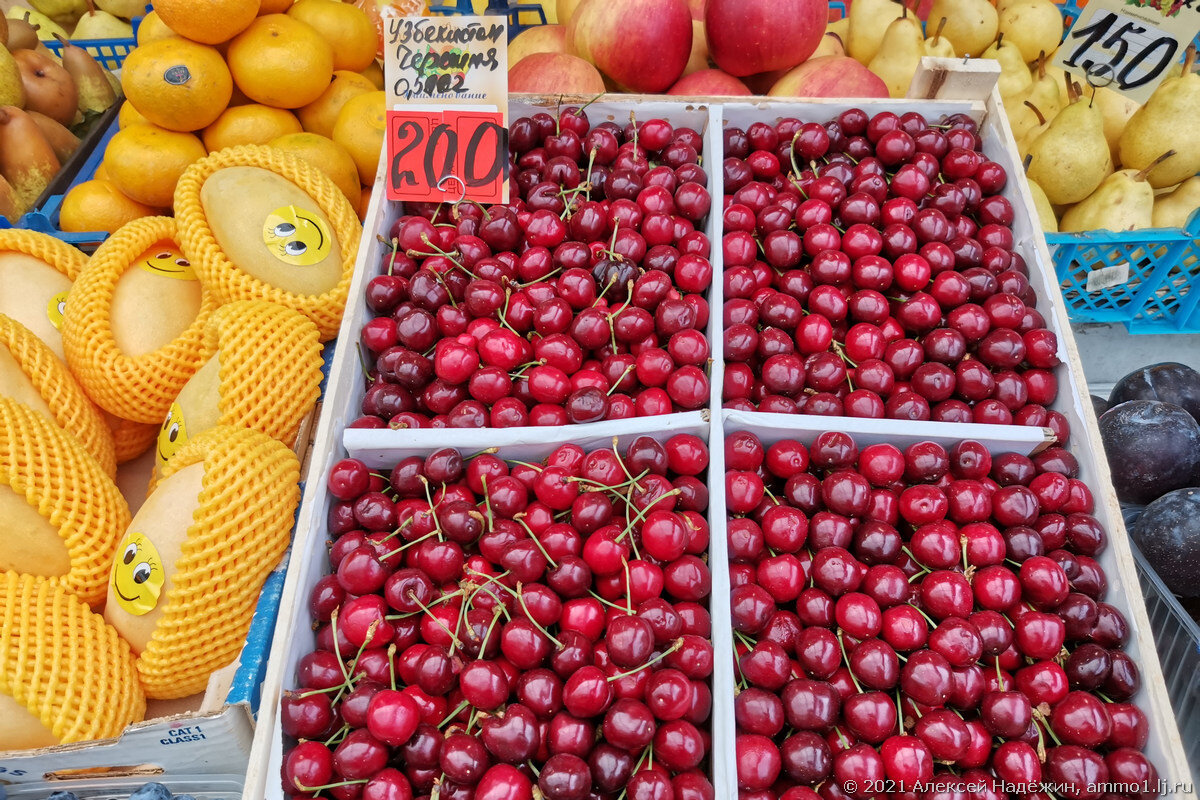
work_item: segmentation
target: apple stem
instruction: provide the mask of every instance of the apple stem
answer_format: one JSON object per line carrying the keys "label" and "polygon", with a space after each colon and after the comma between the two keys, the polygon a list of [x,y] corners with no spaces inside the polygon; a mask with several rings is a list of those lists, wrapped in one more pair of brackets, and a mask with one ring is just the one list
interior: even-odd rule
{"label": "apple stem", "polygon": [[1172,149],[1162,154],[1145,167],[1139,171],[1134,175],[1134,179],[1138,181],[1145,181],[1148,174],[1156,167],[1160,164],[1176,154],[1176,151]]}

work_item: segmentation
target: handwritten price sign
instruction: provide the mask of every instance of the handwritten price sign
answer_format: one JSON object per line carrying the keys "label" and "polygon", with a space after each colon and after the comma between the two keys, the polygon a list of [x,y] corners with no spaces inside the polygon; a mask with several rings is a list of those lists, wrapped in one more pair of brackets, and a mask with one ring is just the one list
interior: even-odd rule
{"label": "handwritten price sign", "polygon": [[438,18],[409,17],[389,20],[385,48],[385,79],[387,86],[388,129],[385,150],[387,161],[386,187],[388,200],[450,202],[466,199],[483,203],[500,203],[508,200],[507,81],[507,17],[454,16]]}
{"label": "handwritten price sign", "polygon": [[388,110],[388,136],[386,149],[388,154],[387,199],[406,201],[455,201],[461,198],[487,203],[505,202],[507,183],[508,149],[507,129],[500,112],[418,109]]}
{"label": "handwritten price sign", "polygon": [[1107,86],[1138,102],[1145,102],[1164,78],[1175,71],[1184,50],[1200,30],[1200,9],[1194,0],[1130,0],[1124,4],[1117,0],[1090,0],[1057,52],[1054,64],[1086,79],[1094,86]]}

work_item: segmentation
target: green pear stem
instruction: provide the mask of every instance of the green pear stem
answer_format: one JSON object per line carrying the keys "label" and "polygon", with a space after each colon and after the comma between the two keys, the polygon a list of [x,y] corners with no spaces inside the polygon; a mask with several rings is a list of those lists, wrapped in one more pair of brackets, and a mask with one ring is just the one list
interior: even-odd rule
{"label": "green pear stem", "polygon": [[1187,47],[1184,63],[1181,74],[1185,76],[1189,73],[1197,58],[1197,50],[1194,42]]}
{"label": "green pear stem", "polygon": [[1033,158],[1033,154],[1027,154],[1023,160],[1022,165],[1023,170],[1027,173]]}
{"label": "green pear stem", "polygon": [[1022,103],[1033,111],[1039,120],[1039,125],[1046,125],[1046,120],[1042,112],[1029,100],[1026,100]]}
{"label": "green pear stem", "polygon": [[1045,68],[1047,57],[1045,50],[1041,50],[1036,61],[1039,80],[1044,79],[1046,75]]}
{"label": "green pear stem", "polygon": [[997,36],[995,42],[996,48],[998,52],[1003,46],[1004,32],[1000,32]]}
{"label": "green pear stem", "polygon": [[843,50],[845,50],[845,42],[838,33],[834,32],[828,32],[824,35],[832,37],[836,40]]}
{"label": "green pear stem", "polygon": [[1147,176],[1155,167],[1176,154],[1176,150],[1169,150],[1159,156],[1144,168],[1140,170],[1133,176],[1135,181],[1145,181]]}

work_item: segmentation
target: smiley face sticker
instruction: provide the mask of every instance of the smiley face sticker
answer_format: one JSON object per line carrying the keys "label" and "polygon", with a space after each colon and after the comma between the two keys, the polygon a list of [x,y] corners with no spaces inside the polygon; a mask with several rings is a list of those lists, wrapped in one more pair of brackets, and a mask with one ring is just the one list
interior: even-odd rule
{"label": "smiley face sticker", "polygon": [[173,402],[161,427],[157,440],[157,458],[159,467],[167,463],[188,441],[185,423],[182,410],[177,402]]}
{"label": "smiley face sticker", "polygon": [[61,330],[64,312],[69,290],[64,290],[52,296],[48,302],[46,311],[48,317],[55,329]]}
{"label": "smiley face sticker", "polygon": [[153,543],[142,533],[129,530],[120,542],[110,573],[110,584],[118,605],[127,612],[136,616],[146,615],[157,606],[166,577],[162,561]]}
{"label": "smiley face sticker", "polygon": [[320,263],[330,254],[332,238],[324,222],[311,212],[290,205],[275,209],[267,216],[263,230],[263,239],[268,248],[277,259],[294,266],[310,266]]}
{"label": "smiley face sticker", "polygon": [[191,264],[184,256],[178,246],[169,241],[161,241],[145,251],[138,259],[138,265],[144,270],[153,274],[177,279],[195,281],[197,277]]}

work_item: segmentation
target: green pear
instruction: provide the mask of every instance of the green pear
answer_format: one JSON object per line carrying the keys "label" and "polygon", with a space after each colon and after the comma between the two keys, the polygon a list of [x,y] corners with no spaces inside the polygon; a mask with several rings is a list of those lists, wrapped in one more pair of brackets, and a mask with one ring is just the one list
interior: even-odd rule
{"label": "green pear", "polygon": [[133,29],[130,23],[104,11],[98,10],[92,10],[82,16],[76,26],[71,38],[84,40],[95,39],[134,39]]}
{"label": "green pear", "polygon": [[1184,228],[1190,216],[1200,205],[1200,176],[1193,176],[1168,193],[1155,198],[1152,214],[1152,225],[1156,228]]}
{"label": "green pear", "polygon": [[[1124,169],[1107,176],[1093,193],[1067,211],[1061,219],[1060,230],[1064,232],[1076,232],[1094,230],[1127,231],[1151,227],[1154,202],[1154,189],[1146,179],[1151,167],[1140,170]],[[1174,155],[1174,151],[1169,151],[1154,160],[1153,164],[1159,164]]]}
{"label": "green pear", "polygon": [[946,17],[942,17],[939,22],[933,37],[925,39],[925,47],[926,55],[933,57],[950,58],[957,57],[953,45],[942,33],[947,21]]}
{"label": "green pear", "polygon": [[1032,86],[1032,77],[1020,51],[1016,46],[1006,41],[1004,35],[1000,34],[994,43],[984,50],[981,57],[999,61],[1001,71],[998,86],[1002,97],[1020,97]]}
{"label": "green pear", "polygon": [[1103,132],[1103,119],[1098,109],[1089,103],[1081,101],[1072,85],[1072,103],[1065,107],[1029,146],[1028,153],[1032,158],[1027,174],[1041,186],[1051,203],[1057,205],[1076,203],[1088,197],[1113,170],[1113,164]]}
{"label": "green pear", "polygon": [[42,13],[31,9],[18,6],[14,6],[8,9],[6,16],[11,19],[23,20],[36,29],[38,38],[43,41],[53,40],[56,33],[67,38],[66,30]]}
{"label": "green pear", "polygon": [[95,7],[117,17],[129,20],[138,17],[144,16],[146,3],[142,0],[95,0]]}
{"label": "green pear", "polygon": [[1058,6],[1049,0],[1024,0],[1008,4],[999,12],[998,31],[1007,37],[1008,41],[1017,47],[1026,63],[1032,62],[1042,53],[1051,52],[1057,48],[1063,37],[1063,18]]}
{"label": "green pear", "polygon": [[871,71],[884,80],[892,98],[905,97],[921,58],[925,55],[924,38],[920,20],[914,16],[909,17],[906,13],[889,24],[876,55],[867,66]]}
{"label": "green pear", "polygon": [[1040,116],[1033,111],[1034,106],[1031,102],[1013,98],[1001,98],[1014,140],[1019,145],[1027,136],[1030,131],[1039,124]]}
{"label": "green pear", "polygon": [[23,108],[25,104],[25,93],[19,67],[14,57],[6,48],[0,47],[0,106],[8,105]]}
{"label": "green pear", "polygon": [[864,65],[868,65],[879,50],[887,30],[891,22],[906,15],[907,9],[902,3],[895,0],[860,0],[851,5],[848,13],[849,27],[847,38],[845,42],[847,53]]}
{"label": "green pear", "polygon": [[1186,180],[1200,171],[1200,127],[1196,124],[1200,116],[1200,76],[1190,71],[1196,57],[1195,45],[1190,45],[1181,74],[1164,79],[1142,107],[1131,115],[1120,136],[1119,145],[1120,163],[1127,168],[1142,169],[1153,163],[1157,155],[1170,148],[1175,150],[1175,156],[1157,164],[1147,178],[1154,188],[1167,187]]}
{"label": "green pear", "polygon": [[947,21],[942,33],[953,45],[956,56],[978,56],[995,40],[998,30],[998,15],[995,7],[985,0],[934,0],[927,17],[928,22],[940,25],[940,21],[944,17]]}
{"label": "green pear", "polygon": [[1027,180],[1034,202],[1034,206],[1044,233],[1055,233],[1059,231],[1058,222],[1052,207],[1042,188],[1033,180]]}

